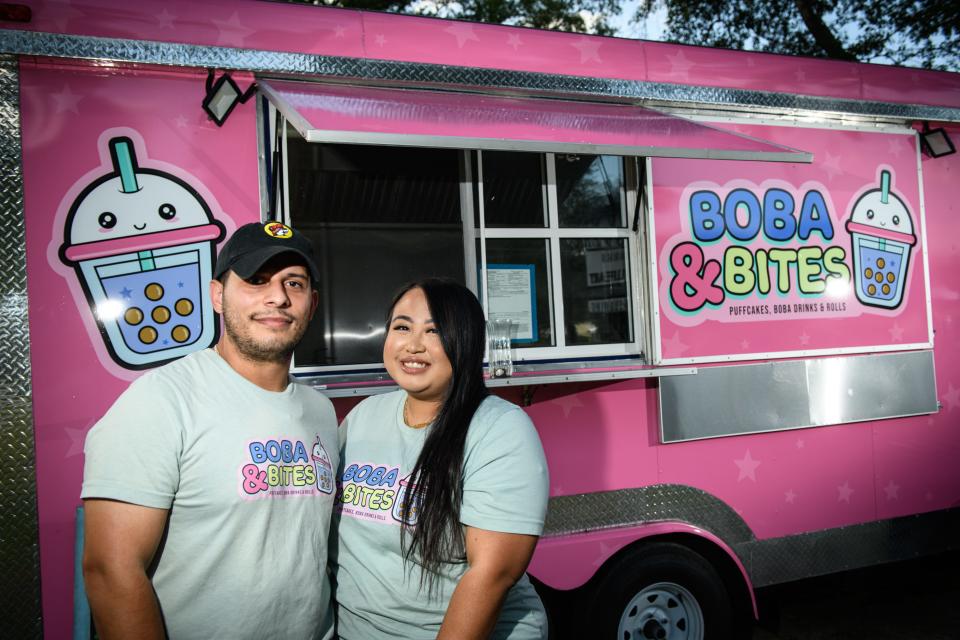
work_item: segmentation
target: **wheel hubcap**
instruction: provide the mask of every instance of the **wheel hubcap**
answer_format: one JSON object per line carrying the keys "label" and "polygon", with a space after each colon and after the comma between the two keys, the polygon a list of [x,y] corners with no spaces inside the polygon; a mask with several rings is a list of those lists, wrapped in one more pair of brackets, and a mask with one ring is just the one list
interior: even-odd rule
{"label": "wheel hubcap", "polygon": [[625,607],[620,620],[618,637],[622,640],[702,640],[704,635],[703,615],[699,604],[688,590],[678,584],[662,582],[650,585],[636,594]]}

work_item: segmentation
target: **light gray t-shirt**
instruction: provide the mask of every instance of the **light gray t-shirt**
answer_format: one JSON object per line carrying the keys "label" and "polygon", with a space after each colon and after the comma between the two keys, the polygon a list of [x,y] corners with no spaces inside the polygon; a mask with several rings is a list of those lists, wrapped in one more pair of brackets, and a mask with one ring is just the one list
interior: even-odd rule
{"label": "light gray t-shirt", "polygon": [[171,639],[191,638],[332,638],[333,624],[329,582],[325,571],[338,456],[336,417],[330,401],[311,388],[291,382],[283,392],[266,391],[239,375],[212,350],[204,350],[152,371],[133,382],[87,436],[82,497],[111,499],[170,511],[168,529],[155,558],[152,580]]}
{"label": "light gray t-shirt", "polygon": [[[465,558],[454,561],[443,574],[438,590],[431,596],[426,586],[421,590],[419,567],[403,560],[400,534],[401,506],[408,479],[431,427],[415,429],[405,426],[402,415],[405,392],[399,391],[366,399],[351,411],[340,428],[341,466],[335,523],[336,539],[331,544],[331,563],[335,570],[339,636],[343,640],[414,639],[435,637],[440,629],[448,603],[467,566]],[[464,453],[463,496],[460,519],[463,525],[500,532],[539,535],[542,531],[549,491],[545,458],[535,427],[521,408],[492,395],[482,402],[469,427]],[[546,638],[547,626],[543,606],[525,574],[508,594],[492,637],[513,640]]]}

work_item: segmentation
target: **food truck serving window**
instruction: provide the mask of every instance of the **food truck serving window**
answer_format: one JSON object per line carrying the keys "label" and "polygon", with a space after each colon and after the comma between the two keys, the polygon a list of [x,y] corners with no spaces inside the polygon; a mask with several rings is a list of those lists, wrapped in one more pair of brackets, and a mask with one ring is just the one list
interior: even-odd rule
{"label": "food truck serving window", "polygon": [[369,366],[380,363],[384,308],[393,292],[408,281],[427,276],[449,277],[468,285],[480,296],[491,319],[510,320],[513,342],[520,359],[640,354],[634,322],[637,244],[628,226],[627,203],[636,197],[625,181],[630,161],[614,156],[586,156],[504,152],[478,152],[357,145],[310,144],[286,127],[286,174],[289,221],[313,239],[321,258],[320,304],[316,317],[296,353],[296,368]]}
{"label": "food truck serving window", "polygon": [[508,321],[517,358],[522,361],[642,356],[641,244],[632,220],[637,202],[638,157],[649,156],[809,161],[805,153],[630,106],[268,81],[262,89],[271,102],[267,122],[277,122],[279,146],[284,154],[275,197],[286,219],[313,238],[321,256],[320,307],[306,338],[294,356],[298,371],[370,369],[380,364],[385,305],[402,283],[427,276],[444,276],[463,282],[478,294],[490,319]]}

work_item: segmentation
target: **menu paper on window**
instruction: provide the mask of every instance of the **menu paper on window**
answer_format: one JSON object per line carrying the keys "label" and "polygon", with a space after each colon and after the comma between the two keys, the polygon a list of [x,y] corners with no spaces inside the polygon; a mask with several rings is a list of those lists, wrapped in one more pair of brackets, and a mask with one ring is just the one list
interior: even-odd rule
{"label": "menu paper on window", "polygon": [[536,318],[535,285],[535,265],[487,264],[487,281],[488,293],[487,300],[489,320],[504,320],[511,321],[516,329],[515,333],[511,336],[512,342],[535,342],[539,339]]}

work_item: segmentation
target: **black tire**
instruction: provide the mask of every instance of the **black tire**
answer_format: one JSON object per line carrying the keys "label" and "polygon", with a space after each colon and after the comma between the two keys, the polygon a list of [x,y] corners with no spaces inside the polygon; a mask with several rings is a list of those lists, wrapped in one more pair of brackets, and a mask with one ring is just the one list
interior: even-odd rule
{"label": "black tire", "polygon": [[725,640],[735,637],[733,604],[725,584],[716,569],[703,556],[680,544],[669,542],[662,542],[639,546],[612,560],[611,568],[597,583],[591,603],[589,615],[584,621],[583,636],[600,640],[642,640],[648,638],[663,640]]}

